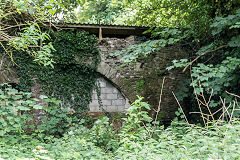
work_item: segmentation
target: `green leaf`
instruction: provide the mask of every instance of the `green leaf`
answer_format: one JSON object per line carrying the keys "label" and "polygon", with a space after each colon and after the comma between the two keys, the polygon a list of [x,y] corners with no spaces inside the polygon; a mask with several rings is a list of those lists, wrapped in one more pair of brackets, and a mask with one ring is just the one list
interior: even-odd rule
{"label": "green leaf", "polygon": [[18,106],[16,107],[18,110],[25,111],[30,111],[31,109],[27,107],[23,106]]}
{"label": "green leaf", "polygon": [[228,45],[231,47],[240,47],[240,35],[234,37],[233,38],[232,36],[231,41],[228,42]]}
{"label": "green leaf", "polygon": [[42,99],[47,99],[48,97],[44,95],[40,95],[39,98]]}
{"label": "green leaf", "polygon": [[43,106],[39,105],[34,105],[33,108],[36,109],[43,109]]}

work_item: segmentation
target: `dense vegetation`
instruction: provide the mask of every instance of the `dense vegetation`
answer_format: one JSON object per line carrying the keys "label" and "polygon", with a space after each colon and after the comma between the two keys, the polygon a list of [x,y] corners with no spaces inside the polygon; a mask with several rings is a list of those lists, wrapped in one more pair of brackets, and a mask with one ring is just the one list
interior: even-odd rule
{"label": "dense vegetation", "polygon": [[[229,122],[220,121],[210,122],[207,127],[203,127],[195,125],[191,125],[182,121],[174,120],[171,126],[166,129],[157,125],[159,122],[149,117],[146,110],[150,110],[150,106],[147,103],[143,102],[141,97],[133,103],[128,112],[127,117],[122,120],[123,124],[120,129],[114,130],[111,121],[106,117],[101,117],[89,128],[89,120],[82,119],[80,120],[75,117],[65,108],[58,106],[61,102],[55,99],[50,99],[45,96],[41,96],[41,99],[48,103],[48,107],[37,104],[38,99],[33,99],[30,93],[20,92],[14,89],[10,89],[6,86],[2,86],[5,87],[0,91],[1,95],[1,111],[0,124],[1,128],[0,154],[0,158],[5,159],[195,159],[238,159],[240,154],[239,145],[240,122],[236,119],[232,119],[232,114],[230,115],[231,119]],[[42,124],[36,124],[37,120],[34,114],[39,111],[45,112],[46,116],[41,119]]]}
{"label": "dense vegetation", "polygon": [[[121,1],[111,0],[94,0],[90,1],[80,0],[75,1],[37,0],[0,0],[0,45],[1,57],[8,57],[19,68],[20,84],[22,90],[28,91],[33,79],[28,76],[38,77],[38,81],[42,82],[42,88],[49,97],[41,96],[38,100],[31,93],[18,91],[5,84],[0,88],[0,159],[240,159],[239,134],[240,126],[239,115],[240,75],[239,71],[240,63],[240,4],[239,0],[146,0],[142,1],[136,0]],[[112,117],[101,117],[94,122],[90,117],[82,118],[81,109],[85,109],[90,100],[91,93],[95,85],[96,75],[93,74],[99,61],[98,53],[95,47],[96,39],[87,33],[79,32],[78,33],[61,31],[53,24],[59,22],[81,22],[155,26],[146,32],[151,32],[151,38],[142,44],[132,46],[111,56],[122,54],[121,63],[130,63],[140,57],[145,56],[166,46],[177,44],[189,51],[190,59],[173,60],[173,65],[168,67],[167,70],[182,68],[184,72],[189,72],[189,77],[176,95],[177,102],[187,99],[187,111],[198,113],[193,116],[183,111],[179,102],[179,109],[176,113],[176,118],[167,129],[159,125],[158,117],[149,117],[148,112],[152,108],[139,97],[129,109],[124,118]],[[114,121],[119,121],[122,125],[116,129]],[[83,89],[76,88],[76,83],[81,84]],[[57,99],[65,100],[63,97],[67,97],[65,103]],[[74,110],[69,109],[69,104],[73,106]],[[5,64],[0,63],[0,70]],[[75,39],[80,37],[81,41]]]}
{"label": "dense vegetation", "polygon": [[88,105],[91,101],[92,95],[92,91],[98,88],[96,81],[98,76],[95,71],[97,66],[100,61],[100,56],[96,47],[97,40],[95,35],[91,35],[86,32],[62,31],[52,31],[51,35],[53,40],[52,45],[54,48],[52,59],[55,62],[51,65],[54,67],[48,66],[40,66],[33,61],[33,57],[27,54],[24,54],[20,52],[15,53],[13,57],[14,61],[19,65],[16,67],[17,71],[19,80],[19,90],[26,91],[30,92],[33,85],[37,83],[40,84],[40,88],[45,94],[62,100],[64,106],[68,106],[75,110],[77,113],[84,112],[88,111]]}

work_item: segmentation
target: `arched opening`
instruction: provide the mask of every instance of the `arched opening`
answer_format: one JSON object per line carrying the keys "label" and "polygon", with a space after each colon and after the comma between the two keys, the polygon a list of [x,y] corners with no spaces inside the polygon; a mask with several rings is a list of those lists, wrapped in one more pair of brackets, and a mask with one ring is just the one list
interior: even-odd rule
{"label": "arched opening", "polygon": [[100,78],[97,80],[99,83],[99,88],[100,96],[102,103],[102,108],[99,103],[97,91],[95,90],[93,91],[92,96],[92,102],[89,104],[90,112],[104,112],[102,111],[111,112],[125,112],[128,107],[129,109],[130,105],[127,98],[125,98],[123,94],[113,85],[107,80],[104,78]]}

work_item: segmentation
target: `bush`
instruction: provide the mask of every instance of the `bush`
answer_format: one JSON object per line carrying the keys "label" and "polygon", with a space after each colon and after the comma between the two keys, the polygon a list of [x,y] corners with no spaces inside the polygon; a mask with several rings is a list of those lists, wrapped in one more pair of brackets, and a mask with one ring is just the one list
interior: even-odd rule
{"label": "bush", "polygon": [[[21,92],[15,89],[9,88],[11,86],[5,85],[0,90],[0,136],[9,135],[14,135],[31,134],[36,135],[42,138],[43,136],[52,135],[56,136],[57,135],[63,135],[66,131],[74,129],[76,125],[80,123],[80,120],[75,117],[78,115],[71,114],[74,112],[69,112],[69,108],[60,107],[61,101],[57,100],[54,98],[49,98],[46,96],[40,96],[40,99],[34,98],[31,93]],[[37,117],[40,112],[42,117],[42,118]],[[46,105],[41,105],[42,102]]]}
{"label": "bush", "polygon": [[2,136],[8,134],[20,134],[28,130],[26,129],[35,127],[29,123],[33,121],[33,117],[32,114],[34,109],[40,109],[43,107],[38,105],[37,104],[38,99],[31,98],[31,94],[22,92],[19,92],[15,89],[5,88],[4,90],[0,89],[0,106],[1,104],[0,111],[0,128],[1,128],[0,132],[0,136]]}
{"label": "bush", "polygon": [[[133,105],[129,108],[128,117],[124,119],[124,124],[119,132],[115,132],[107,117],[103,117],[96,121],[91,129],[81,125],[85,122],[81,119],[81,123],[70,130],[64,130],[63,137],[57,137],[51,136],[50,132],[46,132],[44,139],[40,139],[30,135],[26,135],[25,130],[21,130],[20,135],[18,126],[10,125],[11,124],[8,120],[6,123],[10,129],[0,138],[0,159],[33,159],[38,160],[49,159],[100,159],[141,159],[215,159],[240,159],[240,119],[232,119],[230,122],[220,121],[213,122],[205,127],[187,124],[177,120],[177,119],[172,122],[171,126],[164,130],[163,127],[156,127],[153,121],[143,109],[148,109],[149,105],[143,101],[141,97],[132,104]],[[10,105],[2,105],[1,109],[8,107],[9,115],[24,119],[20,116],[28,112],[17,114],[10,112],[10,108],[13,107],[12,103],[7,103]],[[49,118],[57,118],[56,126],[60,127],[60,119],[63,120],[61,116],[53,116]],[[46,128],[51,128],[52,123],[45,123]],[[59,109],[57,114],[62,113]]]}

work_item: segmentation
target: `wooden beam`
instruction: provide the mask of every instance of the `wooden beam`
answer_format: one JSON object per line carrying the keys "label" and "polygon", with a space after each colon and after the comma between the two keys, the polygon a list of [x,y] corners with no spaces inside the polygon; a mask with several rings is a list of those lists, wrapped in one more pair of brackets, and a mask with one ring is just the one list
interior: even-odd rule
{"label": "wooden beam", "polygon": [[99,40],[98,42],[99,44],[102,40],[102,28],[100,26],[99,31]]}

